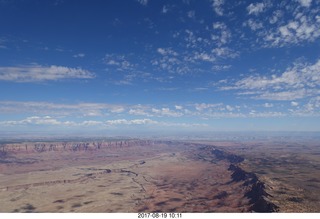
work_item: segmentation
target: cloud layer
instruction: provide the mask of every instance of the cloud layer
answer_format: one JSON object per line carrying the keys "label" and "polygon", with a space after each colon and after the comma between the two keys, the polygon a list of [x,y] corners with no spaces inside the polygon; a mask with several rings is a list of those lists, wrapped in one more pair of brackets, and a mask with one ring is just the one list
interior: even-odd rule
{"label": "cloud layer", "polygon": [[89,71],[81,68],[73,68],[62,66],[50,65],[52,66],[30,65],[29,66],[9,67],[0,67],[0,80],[6,81],[19,82],[34,82],[49,81],[53,81],[65,79],[90,79],[95,77],[95,75]]}

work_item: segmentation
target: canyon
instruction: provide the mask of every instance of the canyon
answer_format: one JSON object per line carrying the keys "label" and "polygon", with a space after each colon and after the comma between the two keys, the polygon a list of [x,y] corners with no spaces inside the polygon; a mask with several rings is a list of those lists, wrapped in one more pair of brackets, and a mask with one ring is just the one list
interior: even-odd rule
{"label": "canyon", "polygon": [[[317,205],[306,207],[308,202],[302,195],[303,191],[298,189],[289,183],[269,177],[253,167],[260,167],[261,158],[252,152],[259,148],[252,149],[254,143],[186,141],[135,139],[128,139],[78,140],[66,141],[41,141],[9,142],[0,144],[0,212],[143,212],[283,212],[318,212]],[[294,194],[278,193],[284,185],[290,188]],[[288,196],[284,203],[283,196]]]}

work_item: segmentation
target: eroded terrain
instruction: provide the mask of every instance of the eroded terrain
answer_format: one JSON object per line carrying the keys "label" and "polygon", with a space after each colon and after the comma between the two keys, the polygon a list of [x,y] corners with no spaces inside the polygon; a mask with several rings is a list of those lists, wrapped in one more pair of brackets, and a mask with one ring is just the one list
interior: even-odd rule
{"label": "eroded terrain", "polygon": [[270,195],[269,198],[274,204],[278,206],[280,212],[320,212],[320,146],[318,140],[271,140],[257,141],[235,142],[201,142],[204,144],[214,145],[215,147],[220,148],[227,152],[231,152],[245,159],[239,166],[249,172],[254,172],[265,185],[265,191]]}
{"label": "eroded terrain", "polygon": [[[269,212],[280,211],[291,212],[295,210],[300,212],[319,211],[317,203],[306,209],[309,202],[305,201],[306,197],[299,195],[296,187],[285,180],[275,180],[279,175],[280,168],[272,167],[274,160],[270,160],[270,166],[263,162],[264,157],[277,158],[269,151],[264,152],[269,156],[262,156],[261,151],[252,144],[241,144],[210,142],[196,142],[156,141],[131,139],[132,140],[120,140],[57,142],[30,142],[8,143],[0,145],[0,212]],[[281,186],[287,189],[280,197],[276,196],[281,190]],[[312,186],[317,186],[317,178],[315,174]],[[291,190],[297,193],[290,194]],[[318,162],[315,156],[314,162]],[[285,193],[288,197],[284,198]]]}

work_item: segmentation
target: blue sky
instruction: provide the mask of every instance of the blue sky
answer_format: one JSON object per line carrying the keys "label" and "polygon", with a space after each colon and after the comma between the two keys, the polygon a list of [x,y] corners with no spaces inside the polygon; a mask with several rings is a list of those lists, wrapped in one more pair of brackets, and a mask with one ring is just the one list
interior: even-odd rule
{"label": "blue sky", "polygon": [[0,132],[7,133],[43,132],[48,133],[112,133],[125,134],[131,132],[171,132],[234,131],[320,131],[320,2],[316,0],[299,0],[273,1],[269,0],[249,1],[207,0],[163,0],[84,1],[66,0],[47,1],[43,0],[1,0],[0,5]]}

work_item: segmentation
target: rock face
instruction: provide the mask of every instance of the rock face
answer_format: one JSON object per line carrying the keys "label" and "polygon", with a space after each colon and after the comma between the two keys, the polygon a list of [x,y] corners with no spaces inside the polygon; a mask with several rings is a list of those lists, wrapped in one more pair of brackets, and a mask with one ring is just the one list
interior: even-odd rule
{"label": "rock face", "polygon": [[244,171],[243,169],[236,165],[232,164],[231,164],[228,169],[229,171],[233,171],[232,176],[232,181],[235,182],[243,182],[242,186],[246,186],[247,190],[245,194],[246,197],[250,199],[250,204],[252,204],[251,209],[252,211],[257,212],[277,212],[279,208],[279,207],[267,200],[268,199],[266,198],[271,196],[265,191],[265,187],[264,183],[260,181],[256,175],[256,174]]}
{"label": "rock face", "polygon": [[216,157],[221,160],[223,159],[227,160],[231,163],[228,169],[230,171],[232,171],[232,182],[244,182],[241,184],[247,188],[245,195],[250,201],[251,206],[250,210],[254,212],[278,212],[279,207],[274,204],[266,198],[271,196],[265,191],[265,187],[264,183],[259,180],[256,174],[249,172],[247,172],[238,166],[245,158],[217,149],[213,149],[212,152]]}
{"label": "rock face", "polygon": [[257,176],[253,173],[249,173],[245,171],[237,165],[231,164],[228,170],[233,172],[231,176],[232,176],[233,181],[237,182],[244,181],[245,181],[245,185],[249,185],[251,183],[257,182],[258,180]]}
{"label": "rock face", "polygon": [[[0,145],[0,163],[11,163],[15,162],[21,164],[30,164],[37,161],[29,158],[22,161],[14,159],[14,155],[25,154],[23,153],[39,155],[37,154],[48,153],[51,157],[50,153],[63,152],[58,154],[73,154],[77,155],[79,153],[90,154],[90,151],[96,151],[102,154],[105,152],[109,155],[113,150],[126,151],[130,147],[137,147],[155,145],[165,145],[173,148],[178,142],[163,141],[133,140],[125,140],[92,142],[38,142],[15,144],[14,143],[10,144]],[[241,164],[245,159],[242,157],[212,146],[208,145],[203,146],[189,143],[180,144],[191,148],[199,148],[200,152],[198,158],[206,161],[210,160],[214,157],[213,161],[220,160],[226,160],[227,165],[230,163],[228,170],[231,171],[231,179],[230,183],[236,183],[243,186],[245,189],[245,193],[243,197],[248,198],[250,203],[250,211],[255,212],[276,212],[279,208],[268,200],[268,197],[271,197],[266,191],[264,183],[260,181],[256,174],[248,172],[241,168]],[[133,181],[141,186],[142,190],[146,191],[142,184],[135,178],[141,175],[128,169],[120,169],[116,170],[106,169],[95,169],[96,172],[87,174],[76,179],[56,180],[16,186],[9,186],[4,188],[0,188],[8,191],[17,189],[41,186],[48,186],[57,184],[78,183],[85,183],[88,179],[92,179],[101,175],[113,172],[117,172],[125,174],[131,177]],[[225,200],[229,198],[230,193],[226,191],[222,191],[214,196],[213,199]],[[229,175],[227,173],[226,184],[228,186]],[[141,165],[147,163],[143,160],[138,163]]]}
{"label": "rock face", "polygon": [[13,143],[0,145],[0,156],[4,156],[8,153],[40,153],[49,152],[68,151],[72,152],[83,151],[88,151],[101,150],[109,148],[122,148],[136,146],[143,146],[148,145],[152,143],[152,141],[146,140],[137,140],[133,140],[111,141],[101,141],[95,142],[97,141],[75,142],[58,142],[54,143],[42,142],[28,143],[24,144],[20,143]]}
{"label": "rock face", "polygon": [[232,163],[239,163],[245,160],[241,157],[233,154],[228,153],[218,149],[213,149],[212,151],[212,155],[213,153],[217,158],[221,160],[225,159]]}

